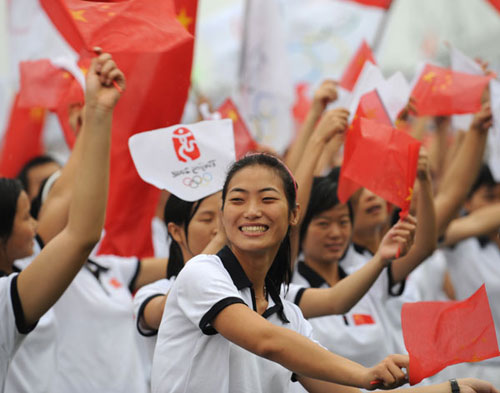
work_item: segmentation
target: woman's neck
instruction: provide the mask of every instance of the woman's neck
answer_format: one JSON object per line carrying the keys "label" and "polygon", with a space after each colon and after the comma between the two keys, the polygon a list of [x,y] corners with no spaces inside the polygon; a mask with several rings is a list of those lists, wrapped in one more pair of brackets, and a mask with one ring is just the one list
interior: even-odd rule
{"label": "woman's neck", "polygon": [[322,262],[313,260],[306,257],[305,260],[306,265],[310,267],[317,273],[331,286],[335,285],[339,280],[340,282],[340,277],[338,269],[338,261],[334,261],[327,263]]}
{"label": "woman's neck", "polygon": [[252,282],[256,297],[265,297],[265,280],[268,272],[275,258],[277,251],[247,252],[231,246],[231,250],[238,260],[248,278]]}
{"label": "woman's neck", "polygon": [[385,226],[377,226],[376,228],[372,228],[364,230],[355,230],[353,233],[352,242],[358,245],[362,246],[367,249],[373,254],[375,254],[379,246],[384,234]]}
{"label": "woman's neck", "polygon": [[12,263],[8,260],[4,246],[0,246],[0,271],[2,271],[8,274],[12,273],[13,272],[13,268]]}

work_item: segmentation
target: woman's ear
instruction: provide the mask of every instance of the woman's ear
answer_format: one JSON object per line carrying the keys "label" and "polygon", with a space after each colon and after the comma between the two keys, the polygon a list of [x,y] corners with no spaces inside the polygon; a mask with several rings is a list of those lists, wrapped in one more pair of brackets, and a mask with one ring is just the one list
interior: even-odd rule
{"label": "woman's ear", "polygon": [[184,231],[182,227],[172,222],[169,222],[167,226],[168,232],[173,239],[174,240],[179,244],[183,244],[184,242]]}
{"label": "woman's ear", "polygon": [[297,203],[295,208],[292,211],[290,217],[289,223],[291,226],[295,226],[298,224],[300,216],[300,205]]}

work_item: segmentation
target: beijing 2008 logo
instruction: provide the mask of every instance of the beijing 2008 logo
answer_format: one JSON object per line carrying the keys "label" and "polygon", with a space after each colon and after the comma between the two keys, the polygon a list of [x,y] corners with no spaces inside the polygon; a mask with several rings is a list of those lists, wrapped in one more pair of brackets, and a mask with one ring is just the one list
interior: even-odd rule
{"label": "beijing 2008 logo", "polygon": [[173,132],[172,141],[173,139],[174,149],[178,159],[183,162],[193,161],[200,157],[200,152],[197,145],[195,138],[192,132],[186,128],[182,127],[177,129]]}

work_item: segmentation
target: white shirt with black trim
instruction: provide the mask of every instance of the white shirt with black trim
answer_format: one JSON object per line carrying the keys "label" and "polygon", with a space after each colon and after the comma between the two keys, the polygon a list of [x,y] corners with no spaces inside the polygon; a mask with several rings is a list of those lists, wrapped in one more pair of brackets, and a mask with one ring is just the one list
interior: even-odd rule
{"label": "white shirt with black trim", "polygon": [[148,303],[153,299],[159,296],[163,296],[167,294],[175,280],[175,276],[170,279],[162,279],[142,287],[135,293],[133,301],[137,332],[139,333],[137,338],[138,346],[142,361],[141,362],[143,366],[148,386],[150,386],[150,381],[153,357],[157,339],[158,330],[148,329],[142,322],[144,310]]}
{"label": "white shirt with black trim", "polygon": [[127,392],[142,393],[147,391],[146,381],[136,342],[135,323],[131,291],[140,268],[140,261],[136,258],[127,258],[112,256],[99,256],[90,258],[74,279],[72,283],[54,306],[54,310],[60,330],[58,341],[58,370],[53,393],[103,392],[110,393]]}
{"label": "white shirt with black trim", "polygon": [[[287,392],[291,381],[292,372],[278,364],[253,354],[234,344],[217,333],[211,324],[214,319],[225,307],[237,303],[245,304],[255,311],[255,297],[251,283],[237,260],[229,249],[226,247],[216,255],[199,255],[188,261],[170,290],[158,335],[153,363],[152,382],[153,393],[168,392],[172,393],[211,392],[223,393],[262,392]],[[312,328],[304,318],[298,307],[283,299],[268,286],[268,308],[262,316],[275,325],[292,329],[307,337],[311,337]],[[289,322],[285,323],[277,315],[281,309]]]}
{"label": "white shirt with black trim", "polygon": [[[372,287],[349,312],[343,315],[330,315],[308,319],[313,328],[314,337],[325,347],[332,352],[350,359],[367,367],[373,366],[389,354],[392,348],[388,343],[384,326],[373,298],[382,297],[382,285],[378,284]],[[329,284],[315,271],[303,262],[298,262],[292,280],[292,285],[301,286],[304,290],[296,292],[292,286],[286,298],[299,305],[302,294],[309,288],[330,288]],[[351,245],[344,258],[356,258]],[[340,265],[339,268],[340,277],[344,278],[348,275]]]}
{"label": "white shirt with black trim", "polygon": [[[57,371],[57,348],[58,326],[53,309],[51,308],[41,317],[35,329],[25,338],[12,359],[7,376],[5,387],[5,392],[28,393],[36,392],[39,393],[51,393],[53,381]],[[33,255],[31,256],[14,262],[14,266],[21,270],[25,269],[41,251],[43,243],[39,237],[37,237],[35,243]]]}
{"label": "white shirt with black trim", "polygon": [[16,351],[27,333],[28,333],[36,326],[27,326],[22,308],[17,286],[17,282],[18,274],[16,273],[5,276],[0,271],[0,392],[4,392],[4,386],[10,362]]}

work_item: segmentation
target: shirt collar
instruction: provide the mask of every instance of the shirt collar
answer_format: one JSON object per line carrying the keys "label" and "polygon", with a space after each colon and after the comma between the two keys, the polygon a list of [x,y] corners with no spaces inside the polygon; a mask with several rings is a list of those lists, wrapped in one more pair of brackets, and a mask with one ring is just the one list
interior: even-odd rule
{"label": "shirt collar", "polygon": [[[298,262],[298,272],[308,281],[309,285],[313,288],[318,288],[325,284],[329,286],[325,279],[312,268],[302,261]],[[347,274],[339,264],[338,269],[340,279],[346,278]]]}
{"label": "shirt collar", "polygon": [[[237,288],[239,290],[246,288],[252,288],[253,286],[252,282],[250,281],[236,257],[228,246],[226,246],[218,252],[217,255],[221,260],[225,268],[228,272],[234,284]],[[273,299],[274,305],[266,310],[263,315],[264,318],[267,318],[273,314],[283,310],[283,305],[277,289],[271,283],[266,280],[266,286],[269,296]]]}

